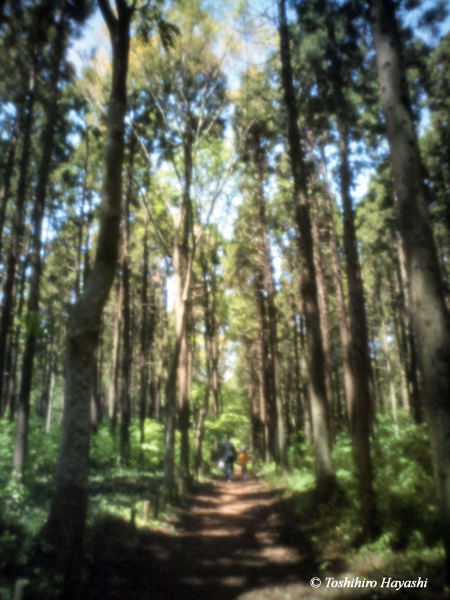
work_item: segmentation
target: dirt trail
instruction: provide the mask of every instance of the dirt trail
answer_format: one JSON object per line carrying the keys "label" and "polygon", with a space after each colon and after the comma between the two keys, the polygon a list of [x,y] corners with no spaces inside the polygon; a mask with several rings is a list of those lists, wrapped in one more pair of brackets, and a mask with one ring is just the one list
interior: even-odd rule
{"label": "dirt trail", "polygon": [[[212,600],[237,600],[243,593],[250,592],[249,598],[273,598],[277,588],[301,582],[309,588],[309,580],[319,572],[310,545],[298,529],[292,527],[280,513],[278,501],[274,492],[267,490],[255,479],[247,481],[217,482],[204,488],[202,492],[194,497],[191,506],[179,511],[176,532],[172,534],[138,529],[134,535],[118,534],[113,542],[108,537],[108,548],[101,547],[90,578],[89,597],[98,600],[147,600],[184,600],[208,598]],[[254,595],[258,589],[262,594]],[[269,595],[263,594],[264,589]]]}
{"label": "dirt trail", "polygon": [[[365,569],[353,566],[353,574],[340,555],[327,557],[327,574],[320,571],[318,563],[325,561],[319,550],[313,548],[307,533],[284,512],[275,492],[265,489],[256,479],[229,483],[221,481],[202,486],[201,492],[194,496],[188,506],[178,510],[175,531],[171,532],[134,528],[128,523],[116,519],[104,524],[95,537],[96,543],[92,550],[92,564],[86,600],[339,600],[443,600],[444,595],[425,588],[417,593],[408,590],[366,589],[338,589],[326,585],[326,576],[343,578],[366,577]],[[310,579],[320,576],[323,583],[317,590],[310,585]]]}

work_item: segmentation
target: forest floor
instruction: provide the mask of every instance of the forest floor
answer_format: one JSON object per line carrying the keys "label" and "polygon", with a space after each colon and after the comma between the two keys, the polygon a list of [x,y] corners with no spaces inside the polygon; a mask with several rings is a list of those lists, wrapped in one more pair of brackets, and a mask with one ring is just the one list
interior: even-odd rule
{"label": "forest floor", "polygon": [[[112,522],[103,525],[103,533],[98,536],[92,551],[87,598],[95,600],[194,600],[206,598],[213,600],[252,600],[349,599],[364,598],[372,600],[394,597],[398,599],[413,598],[423,600],[445,598],[441,594],[428,589],[417,591],[380,588],[380,580],[374,589],[343,589],[327,587],[326,577],[345,580],[359,578],[374,579],[369,575],[373,564],[348,564],[340,554],[339,545],[324,552],[314,546],[311,524],[303,524],[292,515],[276,490],[269,489],[253,477],[246,481],[237,480],[231,483],[219,481],[201,485],[197,493],[176,511],[172,527],[155,529],[127,526]],[[323,585],[315,590],[309,582],[315,577],[320,577]],[[416,580],[421,573],[416,573],[410,577]]]}

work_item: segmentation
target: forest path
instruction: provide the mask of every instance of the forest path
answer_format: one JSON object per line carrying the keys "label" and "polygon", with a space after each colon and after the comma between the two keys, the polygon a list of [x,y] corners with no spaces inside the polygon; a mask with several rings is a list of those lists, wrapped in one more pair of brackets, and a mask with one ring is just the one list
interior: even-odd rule
{"label": "forest path", "polygon": [[234,600],[245,596],[246,600],[289,598],[299,598],[298,593],[291,595],[286,590],[297,582],[306,591],[312,592],[309,582],[318,572],[313,550],[308,540],[300,530],[292,525],[282,511],[276,492],[265,488],[255,479],[231,482],[219,481],[203,486],[187,507],[177,510],[178,520],[174,534],[146,529],[137,529],[134,535],[116,536],[106,550],[103,546],[91,574],[88,598],[99,600],[147,600],[184,600],[208,598],[212,600]]}
{"label": "forest path", "polygon": [[[85,600],[363,600],[410,600],[442,600],[445,596],[426,589],[420,591],[387,589],[333,588],[327,585],[326,578],[330,575],[337,578],[366,578],[369,565],[353,565],[351,574],[345,559],[337,547],[325,556],[310,542],[311,528],[292,518],[276,491],[267,489],[255,477],[245,481],[239,480],[229,483],[222,481],[201,485],[198,493],[190,497],[188,504],[178,510],[174,531],[137,528],[119,519],[106,521],[97,532],[92,549],[91,571]],[[322,585],[316,589],[310,585],[311,578],[322,577]],[[320,572],[319,563],[328,563],[327,575]]]}

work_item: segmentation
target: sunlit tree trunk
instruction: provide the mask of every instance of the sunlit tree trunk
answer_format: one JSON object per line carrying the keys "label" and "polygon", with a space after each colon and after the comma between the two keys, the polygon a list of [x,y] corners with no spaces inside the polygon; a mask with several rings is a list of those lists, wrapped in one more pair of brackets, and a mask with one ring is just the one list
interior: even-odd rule
{"label": "sunlit tree trunk", "polygon": [[271,371],[269,363],[269,339],[267,317],[267,308],[264,295],[263,276],[260,268],[257,268],[255,279],[255,286],[258,332],[258,369],[259,391],[259,399],[260,413],[262,425],[262,443],[265,462],[267,462],[274,459],[275,421],[276,414],[271,394]]}
{"label": "sunlit tree trunk", "polygon": [[127,185],[123,223],[122,240],[122,286],[123,290],[122,307],[122,350],[120,406],[120,451],[121,463],[125,465],[129,464],[130,453],[131,396],[132,368],[132,358],[131,329],[132,325],[130,287],[131,272],[130,263],[130,211],[132,192],[132,185],[135,139],[134,135],[130,134],[129,152],[127,170]]}
{"label": "sunlit tree trunk", "polygon": [[353,391],[354,387],[350,363],[350,338],[343,286],[343,279],[341,265],[339,243],[334,220],[332,195],[329,186],[323,144],[320,144],[321,160],[321,170],[324,187],[324,196],[328,230],[328,238],[331,257],[337,308],[338,320],[342,352],[343,375],[346,403],[348,407],[353,396]]}
{"label": "sunlit tree trunk", "polygon": [[264,284],[267,301],[267,319],[269,339],[270,354],[268,358],[271,372],[271,402],[273,406],[273,416],[276,421],[273,425],[275,432],[275,443],[272,451],[277,461],[281,464],[282,468],[286,468],[286,431],[280,381],[280,372],[277,327],[277,311],[275,301],[276,293],[268,234],[265,193],[264,192],[264,171],[265,157],[258,132],[254,130],[252,140],[254,161],[257,174],[257,192],[258,216],[261,239],[261,258]]}
{"label": "sunlit tree trunk", "polygon": [[145,421],[147,414],[148,369],[147,364],[148,356],[147,358],[148,338],[148,314],[149,310],[148,301],[148,279],[149,275],[148,271],[149,267],[148,262],[149,257],[148,242],[148,211],[145,212],[143,245],[142,256],[142,277],[141,300],[141,318],[140,341],[140,355],[139,359],[140,365],[140,385],[139,408],[140,432],[140,443],[142,444],[145,439]]}
{"label": "sunlit tree trunk", "polygon": [[397,246],[398,252],[398,277],[401,300],[401,318],[402,334],[405,338],[404,342],[406,367],[410,409],[415,422],[419,424],[423,422],[422,409],[422,404],[418,374],[416,339],[414,333],[413,321],[411,312],[411,308],[409,279],[406,268],[406,262],[402,243],[399,238]]}
{"label": "sunlit tree trunk", "polygon": [[133,9],[127,6],[125,0],[116,0],[116,15],[107,0],[99,0],[99,5],[109,30],[112,44],[112,82],[108,110],[104,161],[102,201],[96,256],[85,288],[79,300],[72,306],[67,329],[66,373],[64,414],[62,427],[63,431],[55,483],[55,489],[47,522],[43,532],[44,539],[55,549],[58,562],[64,571],[64,581],[62,595],[66,600],[80,595],[82,590],[81,581],[84,530],[88,501],[89,446],[90,440],[90,405],[92,390],[93,363],[100,329],[101,317],[115,275],[119,251],[122,193],[122,170],[124,155],[124,123],[127,105],[126,86],[128,63],[130,22]]}
{"label": "sunlit tree trunk", "polygon": [[203,292],[202,299],[203,303],[204,325],[204,344],[206,375],[205,388],[203,404],[199,408],[196,432],[195,455],[195,460],[194,464],[197,478],[202,465],[202,447],[204,435],[205,421],[209,410],[210,398],[213,386],[213,356],[212,352],[215,325],[214,304],[213,298],[211,297],[214,293],[212,283],[212,275],[213,265],[210,267],[207,254],[203,245],[200,250],[200,262],[203,278],[202,282]]}
{"label": "sunlit tree trunk", "polygon": [[[164,483],[168,493],[172,493],[174,485],[175,445],[175,431],[178,402],[179,368],[181,350],[184,336],[187,336],[187,306],[190,281],[190,271],[187,272],[189,279],[184,281],[182,268],[180,235],[181,215],[177,214],[174,224],[175,228],[172,259],[174,274],[175,322],[175,339],[167,375],[165,391],[166,410],[165,421],[165,448],[164,471]],[[184,365],[183,384],[187,381],[187,353]]]}
{"label": "sunlit tree trunk", "polygon": [[184,128],[183,151],[184,173],[183,205],[181,227],[181,234],[179,251],[180,255],[180,271],[183,295],[176,298],[177,305],[176,310],[181,313],[181,333],[178,362],[178,387],[180,446],[180,454],[179,473],[181,478],[186,485],[190,485],[190,472],[189,457],[190,453],[189,442],[190,410],[189,353],[189,339],[190,283],[192,264],[195,248],[190,246],[193,234],[193,220],[191,191],[193,163],[192,153],[193,149],[193,127],[192,118],[188,109]]}
{"label": "sunlit tree trunk", "polygon": [[369,4],[372,30],[375,45],[382,106],[386,122],[391,158],[398,214],[398,224],[404,247],[417,349],[423,383],[426,413],[430,436],[441,521],[440,528],[446,552],[446,579],[450,583],[450,343],[450,318],[445,299],[445,293],[426,200],[426,191],[423,179],[423,167],[412,116],[408,85],[402,58],[401,39],[392,0],[371,0]]}
{"label": "sunlit tree trunk", "polygon": [[285,0],[279,0],[279,27],[281,70],[281,78],[287,121],[288,148],[293,178],[296,221],[299,232],[301,288],[304,303],[307,335],[308,339],[308,368],[312,421],[314,437],[317,486],[319,497],[327,497],[330,491],[337,486],[332,464],[330,436],[328,423],[323,351],[320,328],[320,321],[313,258],[313,248],[310,216],[307,195],[307,185],[303,151],[301,147],[298,117],[291,62],[289,32],[286,20]]}
{"label": "sunlit tree trunk", "polygon": [[385,370],[389,397],[391,408],[392,419],[394,424],[395,437],[399,440],[400,434],[398,419],[397,401],[394,384],[393,377],[392,363],[390,355],[390,351],[387,338],[387,329],[385,317],[382,306],[381,299],[378,299],[379,305],[381,325],[381,341],[385,362]]}
{"label": "sunlit tree trunk", "polygon": [[312,230],[314,245],[314,259],[318,297],[318,303],[320,315],[321,334],[323,343],[325,379],[326,389],[329,406],[329,423],[332,440],[335,436],[334,411],[334,395],[332,383],[331,341],[330,337],[329,320],[327,300],[327,293],[325,283],[319,226],[319,219],[318,208],[316,199],[312,199]]}
{"label": "sunlit tree trunk", "polygon": [[[86,214],[85,213],[85,205],[87,193],[87,180],[89,169],[89,129],[87,128],[85,133],[86,139],[83,179],[81,197],[81,212],[78,225],[79,225],[77,253],[75,289],[76,296],[78,299],[81,289],[82,252],[83,238]],[[86,236],[85,252],[88,252],[89,240],[89,220],[86,226],[87,231]]]}
{"label": "sunlit tree trunk", "polygon": [[348,410],[355,461],[358,471],[358,481],[362,522],[364,534],[373,539],[379,531],[378,516],[373,485],[373,469],[370,446],[371,425],[373,418],[373,403],[371,391],[371,366],[369,352],[369,340],[366,319],[366,311],[357,244],[353,205],[350,193],[351,176],[348,160],[348,141],[345,123],[341,123],[338,127],[340,131],[341,189],[344,213],[344,250],[346,258],[346,269],[349,294],[348,300],[349,306],[350,338],[351,355],[350,360],[353,384],[353,395],[350,399]]}
{"label": "sunlit tree trunk", "polygon": [[340,189],[343,208],[343,241],[347,277],[350,337],[350,366],[353,384],[352,389],[353,394],[349,397],[348,410],[354,457],[358,472],[359,495],[363,534],[369,538],[375,538],[379,529],[375,495],[373,487],[373,468],[371,454],[370,436],[374,413],[372,394],[372,373],[369,350],[369,339],[366,318],[366,309],[358,250],[353,202],[351,195],[352,178],[349,161],[349,132],[347,112],[347,104],[343,91],[343,71],[335,37],[333,16],[326,9],[326,23],[328,35],[328,44],[331,56],[331,81],[333,93],[335,99],[337,127],[339,136],[339,161]]}
{"label": "sunlit tree trunk", "polygon": [[120,340],[122,309],[122,298],[123,294],[122,279],[120,276],[117,283],[117,289],[115,306],[113,315],[114,315],[113,337],[112,344],[110,370],[108,393],[108,415],[111,422],[111,428],[114,432],[117,423],[118,403],[117,399],[118,395],[119,364],[120,352]]}
{"label": "sunlit tree trunk", "polygon": [[246,347],[249,358],[249,367],[248,396],[250,401],[252,432],[251,452],[254,453],[255,459],[258,462],[264,455],[262,443],[262,434],[263,430],[259,405],[258,389],[259,390],[257,369],[255,366],[255,362],[257,362],[257,342],[250,343]]}

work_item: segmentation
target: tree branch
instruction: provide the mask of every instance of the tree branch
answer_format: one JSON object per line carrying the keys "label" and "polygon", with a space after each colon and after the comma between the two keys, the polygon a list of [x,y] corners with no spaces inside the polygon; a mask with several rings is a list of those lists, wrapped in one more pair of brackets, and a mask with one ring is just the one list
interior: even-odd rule
{"label": "tree branch", "polygon": [[112,32],[117,26],[118,21],[113,12],[109,3],[109,0],[98,0],[98,5],[109,30]]}

